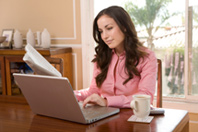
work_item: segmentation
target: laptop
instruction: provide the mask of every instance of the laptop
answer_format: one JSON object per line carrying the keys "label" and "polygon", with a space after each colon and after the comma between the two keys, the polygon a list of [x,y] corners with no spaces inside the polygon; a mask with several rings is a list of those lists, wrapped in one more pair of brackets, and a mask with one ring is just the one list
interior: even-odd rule
{"label": "laptop", "polygon": [[18,85],[27,101],[30,106],[31,110],[36,114],[61,119],[70,121],[85,124],[89,124],[118,113],[119,113],[120,109],[118,108],[107,107],[103,107],[96,105],[89,105],[84,108],[83,108],[81,103],[78,102],[69,81],[66,77],[59,77],[49,76],[39,75],[25,74],[15,73],[13,74],[16,84]]}

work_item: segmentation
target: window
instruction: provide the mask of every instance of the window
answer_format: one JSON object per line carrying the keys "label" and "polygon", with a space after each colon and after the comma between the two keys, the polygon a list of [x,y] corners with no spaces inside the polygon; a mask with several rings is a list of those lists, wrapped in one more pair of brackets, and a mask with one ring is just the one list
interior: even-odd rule
{"label": "window", "polygon": [[198,40],[196,36],[198,33],[198,1],[196,6],[194,3],[191,3],[192,1],[193,0],[189,1],[188,14],[188,29],[189,29],[187,33],[188,37],[188,46],[187,44],[188,49],[186,54],[188,55],[188,78],[189,76],[188,81],[188,95],[192,95],[194,96],[198,95],[198,60]]}

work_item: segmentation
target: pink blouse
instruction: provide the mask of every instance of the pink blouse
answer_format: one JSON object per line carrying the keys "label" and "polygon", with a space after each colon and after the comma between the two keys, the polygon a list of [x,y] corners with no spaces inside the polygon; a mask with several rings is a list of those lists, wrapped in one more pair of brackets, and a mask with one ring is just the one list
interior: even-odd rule
{"label": "pink blouse", "polygon": [[100,73],[100,69],[98,69],[96,63],[94,65],[93,79],[89,88],[84,90],[75,91],[76,98],[80,101],[82,101],[92,94],[96,93],[102,97],[107,99],[107,105],[112,107],[125,108],[130,108],[130,102],[133,100],[132,95],[139,94],[143,94],[150,95],[151,97],[151,104],[153,101],[153,99],[155,91],[157,72],[157,60],[155,55],[154,52],[150,51],[151,50],[146,49],[146,51],[149,55],[145,59],[141,59],[137,67],[137,68],[140,73],[140,77],[138,76],[134,76],[134,78],[130,80],[125,84],[123,86],[123,83],[128,77],[125,71],[125,53],[119,56],[116,55],[115,52],[112,52],[112,60],[109,67],[106,79],[105,80],[101,86],[101,88],[97,88],[95,77]]}

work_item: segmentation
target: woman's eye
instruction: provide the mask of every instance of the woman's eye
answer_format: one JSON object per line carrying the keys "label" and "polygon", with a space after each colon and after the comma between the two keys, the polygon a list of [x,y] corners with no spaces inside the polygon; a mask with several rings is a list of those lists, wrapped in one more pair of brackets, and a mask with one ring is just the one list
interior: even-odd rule
{"label": "woman's eye", "polygon": [[103,31],[99,31],[100,35],[102,32]]}
{"label": "woman's eye", "polygon": [[109,30],[110,30],[114,27],[108,27],[110,28],[106,28]]}

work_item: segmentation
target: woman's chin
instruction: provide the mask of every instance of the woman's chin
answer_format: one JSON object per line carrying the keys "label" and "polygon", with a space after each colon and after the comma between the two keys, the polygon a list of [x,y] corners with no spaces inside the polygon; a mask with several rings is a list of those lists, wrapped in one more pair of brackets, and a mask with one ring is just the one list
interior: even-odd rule
{"label": "woman's chin", "polygon": [[111,45],[109,45],[107,46],[111,49],[114,49],[115,47]]}

